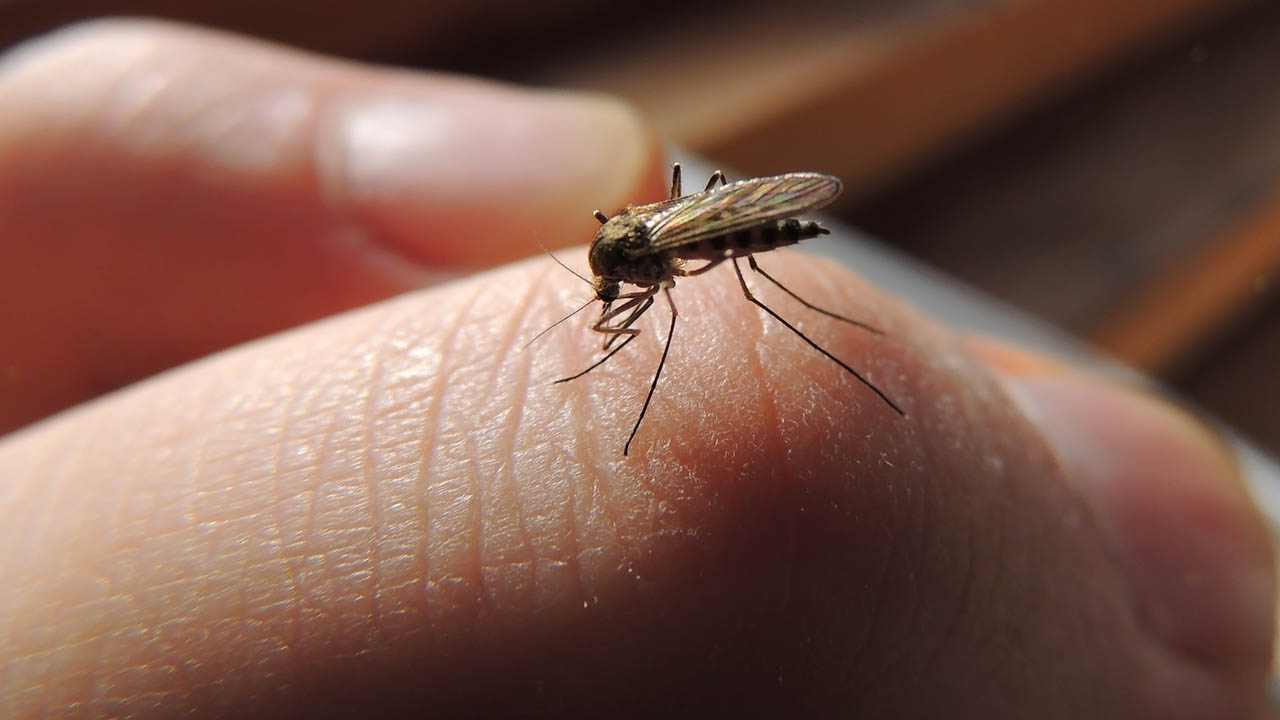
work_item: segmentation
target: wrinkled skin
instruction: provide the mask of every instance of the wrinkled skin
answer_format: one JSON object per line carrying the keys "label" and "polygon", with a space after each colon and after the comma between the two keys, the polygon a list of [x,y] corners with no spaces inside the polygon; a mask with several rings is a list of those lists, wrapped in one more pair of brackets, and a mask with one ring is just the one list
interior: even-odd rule
{"label": "wrinkled skin", "polygon": [[[760,282],[758,294],[872,379],[908,413],[903,419],[744,300],[730,268],[678,283],[676,340],[655,400],[627,459],[620,453],[656,363],[667,316],[661,302],[640,325],[645,334],[603,368],[564,386],[549,381],[586,366],[598,344],[586,312],[525,351],[524,342],[590,296],[591,289],[543,257],[418,290],[432,278],[511,260],[530,249],[532,227],[548,241],[591,237],[590,209],[661,197],[665,162],[633,115],[611,102],[358,68],[191,30],[142,24],[94,24],[39,42],[0,64],[0,295],[6,341],[5,428],[21,428],[0,440],[0,653],[0,715],[476,715],[836,715],[856,717],[1247,717],[1260,709],[1274,623],[1271,542],[1222,449],[1197,423],[1157,400],[1081,377],[1045,359],[957,336],[835,267],[789,251],[761,257],[761,264],[807,299],[882,327],[882,338],[816,317]],[[581,268],[584,249],[563,254]]]}

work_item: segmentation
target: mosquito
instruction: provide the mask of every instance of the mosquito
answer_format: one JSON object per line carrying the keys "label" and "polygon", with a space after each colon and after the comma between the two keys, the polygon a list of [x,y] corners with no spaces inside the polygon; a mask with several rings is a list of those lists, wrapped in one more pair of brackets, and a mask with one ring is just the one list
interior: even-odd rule
{"label": "mosquito", "polygon": [[[657,294],[661,291],[672,313],[664,349],[641,410],[622,452],[626,456],[651,403],[671,347],[678,313],[670,292],[677,278],[699,276],[730,260],[745,298],[862,383],[900,416],[906,413],[869,380],[808,337],[751,293],[738,261],[744,257],[750,268],[810,310],[881,336],[882,330],[818,307],[800,297],[762,269],[752,256],[830,233],[818,223],[791,217],[829,204],[843,189],[839,178],[814,172],[798,172],[728,183],[722,171],[714,172],[702,192],[682,196],[680,163],[674,163],[669,199],[655,203],[628,207],[611,217],[597,209],[592,214],[602,225],[589,248],[588,260],[594,277],[589,281],[596,296],[544,333],[598,300],[602,303],[601,313],[590,329],[606,336],[601,350],[608,353],[582,371],[554,382],[563,383],[577,379],[606,363],[642,332],[633,326],[653,305]],[[685,261],[706,261],[696,268],[688,269]],[[623,283],[638,289],[623,293]]]}

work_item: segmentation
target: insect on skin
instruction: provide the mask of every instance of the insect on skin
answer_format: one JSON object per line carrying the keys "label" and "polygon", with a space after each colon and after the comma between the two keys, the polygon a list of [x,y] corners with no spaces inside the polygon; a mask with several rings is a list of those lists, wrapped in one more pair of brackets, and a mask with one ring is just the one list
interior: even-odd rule
{"label": "insect on skin", "polygon": [[[676,278],[702,275],[727,260],[731,261],[745,297],[874,392],[890,408],[900,415],[906,415],[887,395],[852,368],[813,341],[750,293],[738,261],[746,257],[749,267],[809,309],[882,336],[878,329],[809,304],[759,267],[753,256],[830,232],[815,222],[796,219],[793,215],[826,206],[841,192],[841,180],[821,173],[800,172],[728,183],[723,173],[716,170],[702,192],[681,196],[681,164],[675,163],[673,169],[669,200],[628,208],[609,218],[597,209],[593,214],[602,225],[591,245],[588,259],[594,278],[590,282],[596,297],[603,305],[601,314],[590,329],[606,336],[602,349],[607,352],[619,338],[627,338],[582,372],[554,381],[561,384],[581,377],[603,364],[641,333],[633,325],[653,305],[655,297],[661,290],[672,312],[665,346],[642,408],[623,451],[626,456],[650,405],[669,352],[678,314],[670,293]],[[699,267],[687,270],[685,261],[707,261]],[[638,290],[622,292],[623,283],[636,286]]]}

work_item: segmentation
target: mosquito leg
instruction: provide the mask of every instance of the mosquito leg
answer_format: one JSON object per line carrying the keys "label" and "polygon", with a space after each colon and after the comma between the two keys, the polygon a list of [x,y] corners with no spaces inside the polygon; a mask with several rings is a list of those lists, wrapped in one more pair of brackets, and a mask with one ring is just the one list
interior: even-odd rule
{"label": "mosquito leg", "polygon": [[727,180],[723,172],[717,169],[711,176],[704,189],[704,192],[709,191],[715,186],[718,181],[722,185],[727,185]]}
{"label": "mosquito leg", "polygon": [[682,191],[681,164],[677,162],[673,164],[671,188],[670,189],[670,199],[674,200],[681,197]]}
{"label": "mosquito leg", "polygon": [[709,260],[707,264],[694,270],[688,271],[681,269],[677,269],[676,274],[685,277],[691,277],[703,274],[722,263],[727,257]]}
{"label": "mosquito leg", "polygon": [[759,267],[753,256],[747,257],[750,268],[764,277],[807,308],[824,315],[856,326],[877,335],[884,335],[883,331],[864,323],[843,316],[816,306],[803,299]]}
{"label": "mosquito leg", "polygon": [[653,397],[662,371],[669,353],[678,314],[677,310],[670,296],[669,288],[664,287],[663,292],[671,310],[671,320],[667,340],[659,363],[641,411],[624,447],[624,456],[628,455],[630,446],[641,424]]}
{"label": "mosquito leg", "polygon": [[626,300],[623,304],[616,308],[611,308],[611,304],[606,304],[602,309],[601,315],[591,329],[597,332],[605,332],[611,329],[607,324],[612,319],[631,310],[656,294],[657,286],[646,290],[622,295],[615,299]]}
{"label": "mosquito leg", "polygon": [[623,293],[617,296],[615,300],[627,300],[639,297],[648,297],[656,294],[658,290],[654,287],[627,293]]}
{"label": "mosquito leg", "polygon": [[615,326],[610,327],[592,328],[599,332],[607,332],[610,336],[603,345],[602,350],[608,350],[613,343],[622,335],[634,336],[639,334],[640,330],[632,330],[630,326],[645,312],[650,308],[653,302],[652,296],[648,296],[646,302],[638,307],[622,322]]}
{"label": "mosquito leg", "polygon": [[553,381],[553,384],[558,384],[568,382],[579,378],[597,368],[624,348],[629,343],[638,335],[630,335],[621,344],[599,360],[580,372],[570,376]]}
{"label": "mosquito leg", "polygon": [[[602,324],[609,318],[603,318],[592,327],[594,331],[612,335],[611,342],[619,336],[626,335],[627,339],[603,357],[579,373],[553,381],[553,384],[563,383],[579,378],[600,366],[616,354],[639,334],[639,330],[632,329],[626,326],[633,322],[653,305],[653,296],[656,292],[656,287],[653,292],[648,293],[635,299],[636,302],[642,302],[639,308],[631,314],[621,327],[607,327]],[[624,305],[619,311],[626,310]]]}
{"label": "mosquito leg", "polygon": [[[630,329],[630,325],[652,305],[652,297],[656,294],[658,287],[654,286],[645,290],[619,296],[627,301],[617,308],[610,310],[608,306],[603,309],[600,318],[591,326],[591,330],[613,336],[604,343],[602,350],[607,350],[618,335],[638,335],[640,330]],[[616,325],[608,325],[609,321],[628,310],[632,311],[629,317]],[[638,306],[643,306],[639,309],[632,310]]]}
{"label": "mosquito leg", "polygon": [[809,345],[839,365],[872,391],[892,409],[900,415],[905,416],[905,412],[877,387],[848,365],[813,341],[774,311],[752,295],[746,283],[736,258],[733,258],[733,265],[746,299],[759,307],[794,333]]}

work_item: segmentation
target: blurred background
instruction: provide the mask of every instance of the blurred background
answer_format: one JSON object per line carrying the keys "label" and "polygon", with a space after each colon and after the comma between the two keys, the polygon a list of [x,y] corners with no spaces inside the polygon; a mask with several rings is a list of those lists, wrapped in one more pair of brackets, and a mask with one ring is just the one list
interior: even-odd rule
{"label": "blurred background", "polygon": [[528,0],[523,3],[372,1],[358,3],[102,0],[11,0],[0,4],[0,47],[77,20],[106,15],[147,15],[219,27],[355,59],[474,74],[529,84],[591,89],[626,97],[645,113],[664,138],[748,176],[803,169],[836,173],[848,188],[834,214],[918,259],[1093,343],[1200,404],[1273,453],[1280,453],[1280,297],[1275,287],[1280,261],[1280,3],[1202,0],[866,0],[854,2],[615,2],[606,7],[583,0]]}

